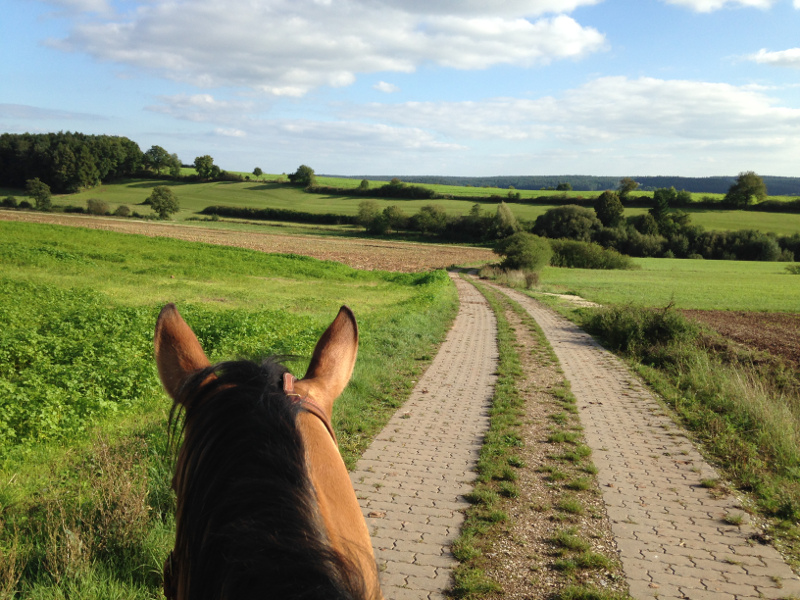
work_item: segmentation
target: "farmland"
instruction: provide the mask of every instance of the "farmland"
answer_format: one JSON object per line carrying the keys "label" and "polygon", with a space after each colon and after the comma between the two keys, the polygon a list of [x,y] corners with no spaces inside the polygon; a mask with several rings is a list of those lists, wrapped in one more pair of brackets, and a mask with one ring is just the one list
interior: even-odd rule
{"label": "farmland", "polygon": [[[0,503],[3,513],[0,547],[5,560],[0,590],[12,590],[18,577],[23,598],[99,597],[152,598],[159,594],[161,565],[171,543],[173,502],[169,488],[170,468],[164,421],[170,404],[160,390],[152,357],[152,332],[158,310],[166,301],[176,301],[212,359],[274,355],[308,357],[317,338],[342,303],[350,305],[360,322],[361,348],[353,382],[336,406],[334,420],[343,454],[350,465],[400,402],[409,381],[431,356],[431,349],[443,336],[455,308],[455,294],[443,271],[418,274],[357,271],[339,263],[161,238],[150,238],[94,230],[2,221],[0,225],[0,357]],[[288,364],[298,375],[305,370],[303,358]]]}
{"label": "farmland", "polygon": [[[120,183],[106,184],[75,194],[54,196],[54,206],[76,206],[84,208],[88,199],[98,199],[107,202],[112,212],[118,205],[125,205],[142,214],[151,214],[149,207],[140,205],[156,185],[170,185],[180,200],[181,211],[173,217],[177,222],[189,219],[208,206],[220,205],[250,208],[273,208],[318,214],[329,213],[351,216],[357,214],[359,203],[365,198],[358,196],[335,195],[306,193],[300,188],[277,182],[215,182],[193,183],[155,180],[128,180]],[[789,235],[800,230],[800,213],[785,213],[725,210],[687,207],[693,222],[710,230],[756,229],[781,235]],[[376,202],[381,209],[391,205],[399,205],[409,216],[427,204],[435,204],[443,208],[449,215],[466,215],[474,203],[470,200],[437,199],[433,200],[403,200],[378,198]],[[533,221],[555,204],[515,202],[509,200],[509,205],[517,218]],[[505,199],[509,190],[465,187],[440,189],[432,185],[439,193],[481,198],[495,195]],[[357,186],[359,180],[319,178],[320,185]],[[598,196],[596,192],[558,192],[561,198],[592,198]],[[522,190],[522,199],[554,195],[553,191],[532,191]],[[480,201],[483,211],[495,212],[499,201]],[[628,207],[625,213],[628,217],[644,214],[648,208]],[[2,189],[0,196],[20,194],[19,190]]]}

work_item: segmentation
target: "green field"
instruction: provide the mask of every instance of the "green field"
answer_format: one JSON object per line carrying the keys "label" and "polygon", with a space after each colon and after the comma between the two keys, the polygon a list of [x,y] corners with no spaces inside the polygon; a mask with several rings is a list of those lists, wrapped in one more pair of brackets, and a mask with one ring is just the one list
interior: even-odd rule
{"label": "green field", "polygon": [[[160,568],[172,542],[174,502],[169,487],[171,466],[166,438],[166,415],[171,404],[160,388],[153,359],[152,330],[163,303],[175,301],[213,361],[238,357],[295,356],[286,363],[295,374],[302,375],[316,340],[344,303],[354,310],[360,326],[360,351],[353,380],[334,408],[334,423],[343,455],[350,466],[397,407],[447,331],[456,307],[456,293],[445,272],[410,274],[358,271],[337,263],[173,240],[73,228],[0,221],[0,509],[4,513],[0,530],[0,597],[38,598],[158,598],[161,593]],[[19,596],[3,595],[18,588]]]}
{"label": "green field", "polygon": [[[181,211],[172,218],[180,222],[197,216],[198,212],[211,205],[222,205],[252,208],[278,208],[318,214],[325,213],[356,215],[363,197],[306,193],[297,187],[271,182],[241,182],[176,183],[168,180],[130,180],[119,183],[103,185],[77,194],[55,196],[53,201],[56,206],[79,206],[85,208],[87,200],[94,198],[106,201],[112,211],[118,206],[123,204],[143,215],[152,214],[148,206],[140,206],[155,185],[171,185],[178,197],[181,207]],[[800,213],[783,213],[689,208],[693,222],[711,230],[755,229],[780,235],[789,235],[800,231]],[[398,204],[409,216],[415,213],[423,206],[429,204],[439,205],[452,215],[466,215],[474,203],[468,200],[416,200],[376,199],[381,208]],[[532,221],[555,205],[541,204],[508,203],[517,218]],[[503,197],[508,190],[465,187],[438,191],[445,193],[486,196],[499,191]],[[359,180],[320,178],[320,184],[357,186]],[[495,213],[498,202],[481,202],[482,210]],[[645,213],[647,208],[627,208],[625,214],[630,217]],[[522,196],[531,197],[554,194],[553,192],[526,191]],[[0,190],[0,195],[21,195],[20,190]],[[568,192],[568,197],[597,195],[596,193]]]}
{"label": "green field", "polygon": [[641,266],[641,270],[619,271],[603,271],[546,267],[541,276],[542,288],[548,291],[575,293],[589,300],[602,304],[615,303],[662,307],[674,301],[676,308],[690,309],[800,312],[800,276],[788,274],[785,263],[777,263],[675,259],[653,259],[633,258],[634,263]]}

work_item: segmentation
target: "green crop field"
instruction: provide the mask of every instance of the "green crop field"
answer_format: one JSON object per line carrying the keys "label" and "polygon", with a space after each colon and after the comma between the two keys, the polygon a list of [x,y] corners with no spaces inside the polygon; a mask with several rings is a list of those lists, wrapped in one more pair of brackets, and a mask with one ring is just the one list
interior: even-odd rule
{"label": "green crop field", "polygon": [[0,536],[0,592],[17,588],[24,598],[154,598],[160,596],[160,568],[172,542],[174,506],[169,486],[171,468],[166,439],[166,415],[171,404],[160,388],[153,359],[152,335],[156,317],[164,303],[173,301],[197,333],[211,360],[272,355],[300,357],[286,364],[301,376],[316,340],[343,303],[349,305],[358,317],[361,339],[359,357],[352,383],[335,406],[334,423],[345,460],[352,465],[374,433],[384,425],[447,330],[456,306],[455,290],[444,272],[409,274],[358,271],[342,265],[298,256],[272,255],[241,249],[65,227],[0,221],[0,507],[4,513]]}
{"label": "green crop field", "polygon": [[787,273],[785,263],[777,263],[675,259],[646,259],[634,258],[634,262],[641,266],[641,270],[621,271],[607,271],[546,267],[542,274],[541,280],[543,288],[549,291],[575,293],[589,300],[603,304],[615,303],[662,307],[674,301],[676,308],[690,309],[800,312],[800,277]]}
{"label": "green crop field", "polygon": [[[325,213],[356,215],[363,197],[306,193],[297,187],[273,182],[237,182],[177,183],[167,180],[130,180],[119,183],[102,185],[76,194],[54,196],[53,203],[57,206],[77,206],[85,208],[87,200],[92,198],[107,201],[111,211],[122,204],[144,215],[152,214],[148,206],[140,206],[156,185],[168,185],[174,188],[182,209],[172,219],[178,222],[197,217],[197,213],[210,205],[221,205],[251,208],[278,208],[318,214]],[[711,230],[755,229],[780,235],[789,235],[800,231],[800,213],[783,213],[689,208],[693,222]],[[380,208],[398,204],[408,215],[415,214],[423,205],[436,204],[452,215],[466,215],[474,203],[469,200],[420,200],[376,199]],[[510,202],[509,205],[517,218],[532,221],[555,205],[549,204],[531,204]],[[500,190],[463,187],[437,191],[451,194],[486,196]],[[320,184],[356,187],[360,180],[334,178],[320,178]],[[482,201],[482,210],[495,213],[498,202]],[[645,213],[647,208],[629,208],[624,212],[628,217]],[[523,197],[535,197],[554,193],[532,191],[524,193]],[[597,193],[568,192],[568,198],[584,194],[588,197]],[[14,195],[15,190],[0,190],[1,195]],[[22,195],[18,189],[16,195]]]}

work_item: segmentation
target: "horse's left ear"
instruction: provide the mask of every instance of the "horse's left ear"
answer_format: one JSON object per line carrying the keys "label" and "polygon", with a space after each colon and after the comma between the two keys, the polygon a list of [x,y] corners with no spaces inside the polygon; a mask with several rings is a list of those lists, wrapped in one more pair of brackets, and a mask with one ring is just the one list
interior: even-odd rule
{"label": "horse's left ear", "polygon": [[180,315],[174,304],[169,303],[163,308],[157,320],[154,339],[156,361],[161,381],[166,391],[173,399],[177,400],[183,382],[193,373],[210,365],[208,360],[196,336]]}
{"label": "horse's left ear", "polygon": [[327,412],[330,417],[334,401],[342,392],[349,382],[355,365],[358,347],[358,329],[354,314],[347,306],[342,306],[335,320],[323,334],[317,343],[308,369],[304,378],[296,382],[294,390],[301,395],[308,395]]}

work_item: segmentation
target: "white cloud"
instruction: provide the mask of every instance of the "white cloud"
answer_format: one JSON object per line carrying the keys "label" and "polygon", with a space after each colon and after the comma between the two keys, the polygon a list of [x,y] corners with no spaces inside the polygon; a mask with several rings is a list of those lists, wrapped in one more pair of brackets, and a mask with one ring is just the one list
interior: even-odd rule
{"label": "white cloud", "polygon": [[559,97],[544,97],[536,99],[497,98],[479,102],[372,104],[354,109],[351,117],[356,115],[404,126],[420,128],[451,139],[529,141],[557,139],[577,144],[609,143],[624,139],[655,140],[686,140],[725,144],[773,143],[777,139],[800,139],[800,109],[783,107],[761,91],[727,84],[646,78],[604,77],[565,92]]}
{"label": "white cloud", "polygon": [[71,13],[89,13],[112,14],[113,11],[107,0],[45,0],[50,4],[54,5],[61,8],[66,12]]}
{"label": "white cloud", "polygon": [[252,102],[226,101],[217,100],[211,94],[197,94],[191,95],[180,94],[160,97],[161,104],[146,107],[146,110],[171,116],[178,119],[200,122],[204,122],[222,119],[230,117],[235,118],[253,109],[254,105]]}
{"label": "white cloud", "polygon": [[373,88],[384,93],[395,93],[400,91],[399,87],[393,84],[381,81],[373,86]]}
{"label": "white cloud", "polygon": [[[91,22],[79,21],[65,39],[49,42],[57,48],[87,53],[98,59],[142,69],[201,87],[240,86],[276,95],[301,96],[317,86],[349,86],[359,74],[383,72],[412,72],[426,62],[461,69],[481,69],[501,64],[530,66],[568,58],[578,58],[605,48],[605,37],[595,29],[581,25],[563,12],[599,0],[509,0],[492,5],[491,14],[476,0],[461,4],[451,0],[444,4],[460,7],[445,15],[425,8],[432,3],[371,0],[344,0],[334,3],[311,0],[273,0],[255,3],[249,0],[230,0],[222,4],[216,0],[178,0],[170,2],[141,3],[135,11],[112,18],[96,17]],[[546,12],[559,13],[549,18],[538,18]],[[77,2],[101,2],[97,0],[62,0]]]}
{"label": "white cloud", "polygon": [[[680,5],[691,9],[697,12],[710,12],[731,6],[751,7],[763,9],[770,8],[777,0],[664,0],[669,4]],[[795,0],[796,5],[800,0]]]}
{"label": "white cloud", "polygon": [[[757,53],[748,57],[751,60],[758,63],[776,66],[800,68],[800,47],[798,48],[793,48],[781,51],[770,52],[764,49],[762,49]],[[800,4],[800,0],[796,1]]]}
{"label": "white cloud", "polygon": [[227,137],[241,138],[246,137],[247,134],[243,131],[238,129],[228,128],[216,128],[215,133],[220,136]]}
{"label": "white cloud", "polygon": [[483,0],[438,0],[434,2],[427,0],[376,0],[371,4],[380,5],[418,14],[471,15],[512,15],[539,16],[545,14],[558,14],[569,13],[581,6],[594,5],[604,0],[494,0],[490,3]]}

